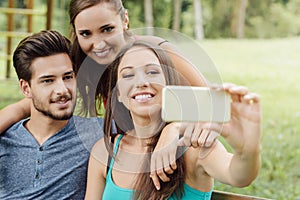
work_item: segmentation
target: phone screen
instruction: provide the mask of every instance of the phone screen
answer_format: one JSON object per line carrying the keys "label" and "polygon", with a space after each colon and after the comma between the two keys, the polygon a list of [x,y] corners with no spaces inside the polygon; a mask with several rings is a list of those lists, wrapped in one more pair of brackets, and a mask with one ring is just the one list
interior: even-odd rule
{"label": "phone screen", "polygon": [[206,122],[228,122],[230,119],[230,104],[231,100],[230,95],[223,90],[218,90],[205,87],[178,86],[177,86],[167,86],[163,88],[162,105],[162,119],[167,122],[176,121],[186,121],[195,122],[199,121]]}

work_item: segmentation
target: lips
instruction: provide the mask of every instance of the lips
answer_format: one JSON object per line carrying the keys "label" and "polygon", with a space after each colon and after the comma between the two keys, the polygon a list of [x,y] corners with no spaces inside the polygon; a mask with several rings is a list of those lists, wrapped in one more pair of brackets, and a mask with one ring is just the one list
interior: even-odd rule
{"label": "lips", "polygon": [[98,57],[103,58],[108,56],[111,50],[111,48],[101,51],[94,51],[94,54]]}
{"label": "lips", "polygon": [[139,94],[135,94],[132,98],[139,102],[144,102],[149,100],[153,98],[154,96],[154,94],[150,93],[143,93]]}
{"label": "lips", "polygon": [[61,97],[51,100],[51,103],[61,104],[65,104],[72,99],[70,98],[72,97],[66,96],[62,96],[64,97]]}

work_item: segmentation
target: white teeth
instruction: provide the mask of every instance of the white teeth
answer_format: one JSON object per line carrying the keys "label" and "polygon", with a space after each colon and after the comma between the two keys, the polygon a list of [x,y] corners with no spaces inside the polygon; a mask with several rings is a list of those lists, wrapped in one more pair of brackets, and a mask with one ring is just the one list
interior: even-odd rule
{"label": "white teeth", "polygon": [[141,100],[151,98],[151,95],[149,94],[142,94],[144,95],[139,95],[135,96],[136,101],[137,100]]}
{"label": "white teeth", "polygon": [[109,49],[101,52],[95,52],[96,56],[100,57],[104,57],[105,56],[109,53]]}

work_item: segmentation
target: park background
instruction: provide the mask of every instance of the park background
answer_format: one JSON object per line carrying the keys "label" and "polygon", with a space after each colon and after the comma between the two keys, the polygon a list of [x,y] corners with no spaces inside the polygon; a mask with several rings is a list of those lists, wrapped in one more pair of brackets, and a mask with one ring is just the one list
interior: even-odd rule
{"label": "park background", "polygon": [[[299,144],[300,137],[299,133],[300,127],[300,86],[299,82],[300,74],[300,0],[143,0],[123,0],[125,7],[129,10],[130,24],[131,29],[146,27],[158,27],[178,31],[196,43],[204,50],[214,63],[221,77],[222,81],[245,85],[252,91],[259,93],[262,99],[263,118],[262,129],[262,167],[258,176],[252,184],[245,188],[235,188],[216,182],[214,189],[275,199],[289,200],[300,199],[300,148]],[[18,100],[23,97],[19,91],[18,82],[12,65],[7,75],[7,60],[11,59],[9,54],[7,57],[7,39],[11,38],[13,50],[22,37],[28,35],[27,20],[29,15],[17,14],[13,15],[13,31],[20,33],[15,35],[8,33],[8,20],[10,13],[6,8],[11,0],[0,0],[0,108]],[[14,8],[26,8],[30,2],[34,4],[32,8],[38,14],[32,17],[33,24],[31,32],[36,32],[46,28],[46,20],[47,0],[13,0]],[[54,0],[51,27],[67,36],[69,35],[68,0]]]}

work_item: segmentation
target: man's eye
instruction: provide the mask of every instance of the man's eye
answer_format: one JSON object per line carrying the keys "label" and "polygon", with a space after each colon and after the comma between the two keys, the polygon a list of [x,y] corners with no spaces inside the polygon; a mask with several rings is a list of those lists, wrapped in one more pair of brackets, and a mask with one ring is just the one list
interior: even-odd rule
{"label": "man's eye", "polygon": [[41,81],[43,82],[41,83],[52,83],[54,81],[51,79],[46,79]]}
{"label": "man's eye", "polygon": [[66,80],[73,79],[75,77],[72,75],[67,75],[69,76],[65,76],[64,79]]}

